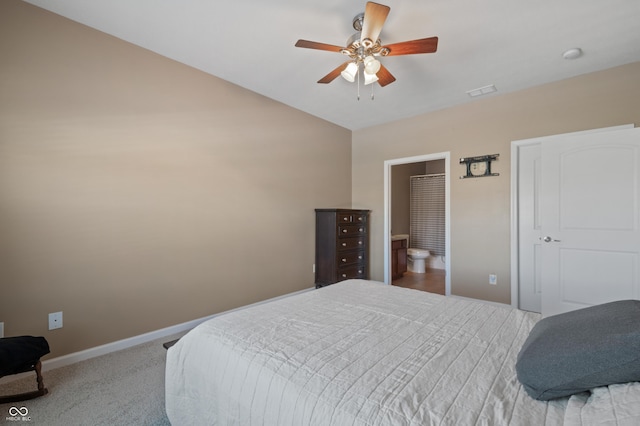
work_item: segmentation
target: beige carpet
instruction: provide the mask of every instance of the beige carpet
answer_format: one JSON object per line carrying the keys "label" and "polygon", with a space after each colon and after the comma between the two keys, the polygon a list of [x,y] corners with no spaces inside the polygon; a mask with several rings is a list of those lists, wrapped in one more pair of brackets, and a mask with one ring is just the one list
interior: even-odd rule
{"label": "beige carpet", "polygon": [[[170,425],[165,413],[164,396],[164,370],[167,351],[163,348],[162,343],[181,337],[175,335],[95,358],[80,362],[65,367],[43,372],[44,382],[49,391],[48,395],[36,399],[10,404],[0,404],[0,425],[9,424],[17,425],[21,424],[54,426],[89,425]],[[0,385],[0,394],[16,393],[36,389],[35,373],[26,378]],[[9,412],[16,413],[12,407],[26,411],[21,407],[26,407],[30,421],[11,421]]]}

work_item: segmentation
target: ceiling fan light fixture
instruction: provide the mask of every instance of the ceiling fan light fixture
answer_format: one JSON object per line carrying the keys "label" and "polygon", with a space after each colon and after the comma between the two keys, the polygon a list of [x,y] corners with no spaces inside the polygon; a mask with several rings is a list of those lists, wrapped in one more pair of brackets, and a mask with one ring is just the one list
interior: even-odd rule
{"label": "ceiling fan light fixture", "polygon": [[376,60],[374,56],[370,55],[370,56],[365,57],[363,61],[364,65],[364,70],[365,74],[374,75],[379,71],[381,67],[381,63],[377,60]]}
{"label": "ceiling fan light fixture", "polygon": [[376,74],[370,74],[366,72],[364,74],[364,85],[368,85],[372,83],[377,82],[379,78],[378,77]]}
{"label": "ceiling fan light fixture", "polygon": [[346,80],[350,82],[354,82],[359,69],[358,64],[354,62],[350,62],[347,66],[341,73],[342,77]]}

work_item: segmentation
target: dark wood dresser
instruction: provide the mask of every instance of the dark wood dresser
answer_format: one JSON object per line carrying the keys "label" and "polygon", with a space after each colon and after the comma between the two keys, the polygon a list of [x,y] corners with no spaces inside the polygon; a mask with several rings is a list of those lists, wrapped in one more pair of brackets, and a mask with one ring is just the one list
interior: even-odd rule
{"label": "dark wood dresser", "polygon": [[343,280],[356,278],[369,279],[369,210],[335,209],[316,209],[316,249],[315,260],[316,264],[315,283],[317,288],[332,284]]}

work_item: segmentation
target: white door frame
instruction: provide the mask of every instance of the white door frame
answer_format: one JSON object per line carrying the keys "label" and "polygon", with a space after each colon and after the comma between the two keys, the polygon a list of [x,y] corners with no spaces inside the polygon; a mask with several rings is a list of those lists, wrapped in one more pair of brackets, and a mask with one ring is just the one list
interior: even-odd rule
{"label": "white door frame", "polygon": [[[519,264],[518,235],[519,233],[518,212],[519,181],[518,183],[520,149],[523,147],[540,144],[545,140],[558,137],[566,134],[561,134],[522,140],[512,141],[511,144],[511,263],[511,306],[515,308],[519,308]],[[569,133],[567,134],[576,135],[597,132],[618,130],[634,128],[634,124],[622,125]]]}
{"label": "white door frame", "polygon": [[450,166],[450,152],[437,153],[401,158],[384,161],[384,269],[384,283],[391,285],[391,274],[390,250],[391,244],[390,226],[391,220],[391,170],[392,166],[397,165],[445,159],[445,295],[449,296],[451,293],[451,282],[450,265],[451,259],[450,226],[451,222],[450,215],[450,181],[451,177]]}

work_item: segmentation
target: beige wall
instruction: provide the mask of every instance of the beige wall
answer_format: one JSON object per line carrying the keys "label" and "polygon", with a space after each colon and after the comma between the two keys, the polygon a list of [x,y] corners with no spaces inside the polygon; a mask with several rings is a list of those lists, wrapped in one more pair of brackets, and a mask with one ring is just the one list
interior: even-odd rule
{"label": "beige wall", "polygon": [[[510,304],[510,141],[542,136],[630,123],[640,124],[640,62],[509,94],[493,96],[461,106],[354,132],[353,137],[353,203],[359,207],[372,209],[372,279],[383,280],[383,184],[385,160],[450,151],[451,157],[451,277],[453,294]],[[477,179],[459,179],[466,169],[456,161],[461,157],[500,153],[492,169],[501,176]],[[490,286],[487,279],[490,273],[498,274],[498,286]]]}
{"label": "beige wall", "polygon": [[[193,69],[16,0],[0,1],[0,301],[0,321],[5,321],[5,335],[39,334],[49,339],[54,357],[170,326],[249,303],[314,286],[314,207],[351,207],[351,132]],[[64,328],[47,331],[47,314],[64,311]]]}
{"label": "beige wall", "polygon": [[410,176],[425,174],[426,166],[426,162],[422,162],[403,164],[391,167],[391,193],[392,197],[391,202],[391,234],[409,234],[410,230]]}

